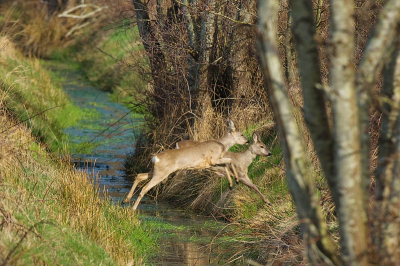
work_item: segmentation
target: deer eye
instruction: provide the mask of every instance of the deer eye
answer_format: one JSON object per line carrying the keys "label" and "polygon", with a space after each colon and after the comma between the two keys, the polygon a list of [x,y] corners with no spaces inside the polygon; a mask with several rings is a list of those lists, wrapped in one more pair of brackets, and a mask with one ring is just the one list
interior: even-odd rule
{"label": "deer eye", "polygon": [[262,149],[264,149],[264,146],[261,146]]}

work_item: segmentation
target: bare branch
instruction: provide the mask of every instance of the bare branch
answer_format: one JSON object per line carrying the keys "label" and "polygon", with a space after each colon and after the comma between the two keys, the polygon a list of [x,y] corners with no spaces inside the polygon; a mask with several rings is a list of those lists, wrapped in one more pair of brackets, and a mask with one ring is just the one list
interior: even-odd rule
{"label": "bare branch", "polygon": [[[90,4],[81,4],[63,12],[63,13],[58,15],[58,17],[63,17],[80,19],[84,19],[90,17],[91,17],[95,14],[103,10],[109,8],[106,6],[100,7],[96,5]],[[76,10],[85,8],[87,7],[91,7],[96,8],[95,10],[86,14],[76,15],[69,14]]]}

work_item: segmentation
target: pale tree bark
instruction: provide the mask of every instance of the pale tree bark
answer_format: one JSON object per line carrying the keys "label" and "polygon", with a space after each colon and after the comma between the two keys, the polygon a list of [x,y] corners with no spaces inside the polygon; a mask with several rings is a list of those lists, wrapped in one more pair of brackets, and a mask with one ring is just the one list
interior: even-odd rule
{"label": "pale tree bark", "polygon": [[335,247],[327,231],[314,189],[312,180],[309,173],[306,157],[297,125],[292,114],[292,110],[285,85],[278,53],[277,32],[278,0],[259,0],[259,48],[260,60],[274,113],[283,150],[286,168],[287,181],[296,206],[298,217],[301,222],[300,226],[304,241],[307,246],[307,255],[311,263],[316,264],[324,263],[329,264],[335,264],[339,263],[335,253]]}
{"label": "pale tree bark", "polygon": [[336,207],[339,204],[334,174],[333,155],[333,142],[332,135],[330,131],[324,96],[321,87],[320,67],[317,46],[314,37],[316,33],[315,28],[312,6],[312,2],[308,0],[291,0],[290,3],[292,12],[291,13],[293,21],[292,28],[298,54],[299,69],[300,73],[304,104],[303,108],[305,121],[309,130],[317,154],[323,171],[329,185]]}
{"label": "pale tree bark", "polygon": [[397,38],[396,49],[388,68],[384,72],[383,102],[382,109],[382,129],[379,144],[380,144],[379,151],[380,159],[377,174],[381,179],[383,184],[382,200],[377,203],[379,217],[374,217],[383,220],[380,233],[375,236],[378,240],[379,260],[383,265],[394,265],[400,261],[400,253],[398,252],[400,245],[400,164],[399,160],[400,156],[400,119],[399,115],[400,107],[400,58],[399,54],[400,50],[399,45],[400,45],[399,38]]}
{"label": "pale tree bark", "polygon": [[[393,49],[394,39],[397,33],[397,25],[400,19],[400,1],[396,0],[389,0],[381,11],[379,19],[374,29],[366,48],[356,76],[356,86],[359,111],[359,124],[361,133],[361,137],[360,141],[362,158],[362,177],[364,190],[368,192],[370,176],[370,150],[369,127],[369,112],[371,104],[371,99],[372,91],[381,72],[384,65],[388,60]],[[379,175],[376,180],[376,190],[377,200],[382,199],[383,184]]]}
{"label": "pale tree bark", "polygon": [[[332,0],[332,38],[330,43],[331,53],[331,86],[321,87],[318,58],[314,41],[315,28],[310,2],[302,1],[291,1],[293,13],[293,30],[299,55],[299,65],[303,91],[305,119],[324,172],[330,185],[337,210],[339,226],[341,253],[341,262],[346,265],[367,265],[377,257],[379,263],[396,264],[399,260],[398,249],[400,245],[400,85],[400,64],[397,51],[392,61],[390,71],[385,72],[383,107],[382,130],[379,155],[380,159],[376,174],[378,178],[377,190],[383,200],[379,206],[379,217],[367,224],[367,206],[370,201],[367,193],[369,185],[369,155],[370,151],[368,134],[369,112],[372,91],[384,65],[389,59],[394,47],[399,48],[399,43],[393,44],[400,17],[400,1],[389,0],[382,11],[378,22],[366,48],[364,56],[356,73],[353,64],[355,25],[353,0]],[[326,236],[323,222],[317,223],[319,217],[309,177],[303,167],[304,162],[300,139],[292,114],[280,68],[279,59],[277,55],[278,47],[276,43],[276,23],[277,1],[260,1],[259,23],[261,32],[260,55],[261,63],[270,92],[271,101],[278,127],[284,153],[289,187],[294,199],[300,221],[307,218],[316,223],[300,226],[308,246],[308,256],[312,264],[316,262],[311,254],[315,254],[316,247],[307,242],[307,233],[314,228],[319,228],[321,236]],[[319,88],[323,88],[331,103],[334,135],[330,133],[323,95]],[[370,238],[368,224],[377,233],[373,243],[379,256],[368,258]],[[326,237],[321,237],[320,249],[330,245],[324,245],[322,239],[330,239]],[[329,252],[321,252],[328,257]],[[336,260],[331,260],[335,263],[341,263]]]}
{"label": "pale tree bark", "polygon": [[339,221],[339,227],[342,259],[345,265],[367,265],[368,261],[367,244],[366,210],[363,201],[364,199],[361,184],[361,164],[358,117],[358,112],[355,88],[355,72],[353,62],[355,28],[354,13],[354,2],[350,0],[334,0],[332,3],[332,32],[331,79],[331,89],[329,97],[331,99],[334,124],[334,156],[336,187],[337,191],[339,208],[337,210]]}

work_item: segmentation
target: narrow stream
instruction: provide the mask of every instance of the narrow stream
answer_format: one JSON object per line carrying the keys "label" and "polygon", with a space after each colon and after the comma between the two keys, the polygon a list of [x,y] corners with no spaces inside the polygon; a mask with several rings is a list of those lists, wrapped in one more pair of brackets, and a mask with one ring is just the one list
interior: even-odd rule
{"label": "narrow stream", "polygon": [[[65,130],[68,137],[69,143],[78,151],[73,156],[77,167],[89,172],[92,177],[96,175],[100,176],[98,183],[100,188],[105,188],[113,201],[119,204],[129,191],[133,181],[125,177],[122,165],[128,153],[132,152],[136,129],[141,119],[133,114],[124,106],[111,100],[110,95],[90,85],[84,80],[79,72],[57,63],[47,63],[49,68],[62,78],[62,84],[64,89],[76,105],[87,110],[88,115],[76,125]],[[174,208],[163,202],[158,202],[146,196],[139,206],[139,218],[143,221],[142,226],[146,226],[146,221],[158,221],[164,224],[161,229],[161,235],[159,243],[160,248],[158,253],[154,256],[149,256],[147,262],[151,265],[241,265],[245,264],[244,259],[236,254],[241,245],[216,241],[221,231],[229,229],[227,224],[215,220],[211,217],[207,217]],[[132,200],[136,199],[135,195]]]}

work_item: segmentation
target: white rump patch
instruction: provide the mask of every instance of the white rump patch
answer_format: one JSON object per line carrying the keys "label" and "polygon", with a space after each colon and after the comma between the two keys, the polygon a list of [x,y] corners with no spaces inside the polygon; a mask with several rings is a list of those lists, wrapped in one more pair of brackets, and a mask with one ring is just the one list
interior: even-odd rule
{"label": "white rump patch", "polygon": [[158,156],[155,156],[152,158],[152,162],[155,163],[156,163],[160,161],[157,157]]}

